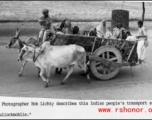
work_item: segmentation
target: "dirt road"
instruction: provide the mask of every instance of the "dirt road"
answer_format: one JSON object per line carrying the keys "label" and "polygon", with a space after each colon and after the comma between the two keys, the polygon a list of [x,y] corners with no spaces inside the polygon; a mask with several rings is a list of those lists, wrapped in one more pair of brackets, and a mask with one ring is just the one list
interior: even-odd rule
{"label": "dirt road", "polygon": [[[28,97],[37,97],[67,99],[96,99],[100,100],[101,99],[108,100],[123,99],[121,100],[136,99],[149,99],[149,101],[152,97],[151,90],[152,92],[152,63],[151,58],[152,60],[152,53],[151,42],[150,40],[150,44],[148,48],[147,47],[147,52],[146,56],[148,63],[141,66],[138,66],[134,68],[132,68],[134,77],[132,77],[131,72],[129,67],[125,67],[121,69],[120,73],[113,79],[109,81],[100,81],[95,78],[96,77],[91,76],[91,84],[88,84],[87,81],[86,77],[83,77],[79,75],[80,69],[76,67],[73,74],[70,77],[65,85],[61,86],[60,83],[63,78],[66,74],[67,73],[66,69],[61,75],[56,75],[54,74],[54,70],[52,70],[51,75],[51,83],[49,88],[44,88],[44,84],[41,78],[37,77],[37,70],[33,63],[28,63],[24,70],[23,77],[18,77],[18,71],[19,73],[21,67],[21,63],[17,61],[18,53],[18,51],[14,49],[6,49],[5,46],[0,46],[0,96],[5,96]],[[152,31],[147,31],[151,38],[152,38],[150,34],[151,32]]]}

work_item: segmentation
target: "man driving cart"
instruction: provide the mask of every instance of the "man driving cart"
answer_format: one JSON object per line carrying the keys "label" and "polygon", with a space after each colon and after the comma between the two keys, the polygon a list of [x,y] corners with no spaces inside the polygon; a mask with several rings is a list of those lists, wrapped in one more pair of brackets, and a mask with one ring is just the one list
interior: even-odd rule
{"label": "man driving cart", "polygon": [[46,41],[50,33],[55,33],[55,29],[54,31],[52,24],[52,20],[49,15],[49,10],[47,9],[43,9],[42,12],[43,16],[39,19],[39,23],[41,26],[41,31],[40,29],[38,40],[39,38],[39,44],[41,44]]}

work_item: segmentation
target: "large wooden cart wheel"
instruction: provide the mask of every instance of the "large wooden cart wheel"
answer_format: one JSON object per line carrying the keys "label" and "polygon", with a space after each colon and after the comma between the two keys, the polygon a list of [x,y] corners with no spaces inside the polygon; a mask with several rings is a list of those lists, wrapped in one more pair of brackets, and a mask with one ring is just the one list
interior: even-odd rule
{"label": "large wooden cart wheel", "polygon": [[[107,68],[102,65],[101,62],[99,62],[95,60],[91,60],[90,63],[90,67],[91,71],[95,77],[101,80],[108,80],[114,77],[119,73],[120,69],[120,67],[117,67]],[[118,49],[112,46],[103,46],[101,47],[96,50],[95,51],[93,54],[93,56],[97,56],[102,58],[113,62],[122,63],[122,58],[121,54]]]}

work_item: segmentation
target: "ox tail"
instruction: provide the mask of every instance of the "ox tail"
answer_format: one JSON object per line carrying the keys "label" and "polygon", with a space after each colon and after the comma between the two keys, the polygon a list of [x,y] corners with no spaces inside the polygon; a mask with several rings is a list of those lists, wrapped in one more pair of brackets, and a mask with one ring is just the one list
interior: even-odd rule
{"label": "ox tail", "polygon": [[81,76],[87,76],[89,74],[90,70],[90,66],[88,65],[86,65],[86,69],[85,73],[80,73]]}
{"label": "ox tail", "polygon": [[84,75],[87,76],[88,82],[89,84],[90,82],[90,78],[89,74],[90,68],[85,62],[85,70],[86,68],[85,73]]}
{"label": "ox tail", "polygon": [[90,71],[90,67],[91,66],[87,65],[86,75],[88,75]]}
{"label": "ox tail", "polygon": [[80,75],[85,76],[87,76],[88,82],[89,83],[90,83],[90,79],[89,74],[90,68],[91,67],[87,66],[86,59],[87,59],[86,55],[87,57],[85,49],[83,47],[79,46],[76,47],[77,54],[76,57],[77,55],[78,64],[85,73],[81,73]]}
{"label": "ox tail", "polygon": [[82,76],[87,76],[88,79],[91,79],[89,77],[90,67],[91,66],[87,65],[86,60],[86,55],[85,58],[82,64],[80,66],[82,70],[83,68],[84,72],[84,73],[79,74]]}

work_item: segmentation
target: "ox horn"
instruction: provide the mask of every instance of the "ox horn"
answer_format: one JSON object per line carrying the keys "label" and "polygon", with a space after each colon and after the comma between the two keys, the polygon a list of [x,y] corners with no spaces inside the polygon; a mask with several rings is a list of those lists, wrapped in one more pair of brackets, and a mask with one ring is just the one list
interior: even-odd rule
{"label": "ox horn", "polygon": [[20,32],[19,28],[17,28],[16,33],[16,38],[19,38]]}

